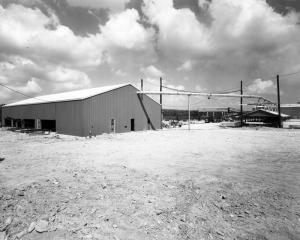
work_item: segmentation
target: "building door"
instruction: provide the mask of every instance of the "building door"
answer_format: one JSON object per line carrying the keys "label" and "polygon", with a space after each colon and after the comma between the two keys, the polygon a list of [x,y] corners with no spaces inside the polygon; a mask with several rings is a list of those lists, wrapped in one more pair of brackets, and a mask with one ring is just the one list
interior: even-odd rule
{"label": "building door", "polygon": [[131,119],[131,131],[135,131],[135,119]]}
{"label": "building door", "polygon": [[115,133],[116,128],[116,124],[115,119],[111,119],[110,126],[110,131],[111,133]]}
{"label": "building door", "polygon": [[37,129],[41,129],[41,120],[40,119],[36,119],[35,122],[35,128]]}

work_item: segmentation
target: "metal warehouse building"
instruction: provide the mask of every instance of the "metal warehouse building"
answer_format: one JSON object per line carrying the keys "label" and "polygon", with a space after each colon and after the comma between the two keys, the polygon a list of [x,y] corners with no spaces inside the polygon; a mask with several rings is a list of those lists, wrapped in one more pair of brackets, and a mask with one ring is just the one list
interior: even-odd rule
{"label": "metal warehouse building", "polygon": [[41,96],[5,105],[2,108],[2,121],[7,126],[23,128],[50,129],[58,133],[79,136],[98,135],[104,133],[118,132],[117,133],[150,129],[157,129],[161,127],[161,105],[146,95],[137,95],[138,89],[129,84],[116,85],[68,92],[63,93]]}
{"label": "metal warehouse building", "polygon": [[281,104],[281,112],[288,115],[293,119],[300,119],[300,103],[296,103],[298,104]]}

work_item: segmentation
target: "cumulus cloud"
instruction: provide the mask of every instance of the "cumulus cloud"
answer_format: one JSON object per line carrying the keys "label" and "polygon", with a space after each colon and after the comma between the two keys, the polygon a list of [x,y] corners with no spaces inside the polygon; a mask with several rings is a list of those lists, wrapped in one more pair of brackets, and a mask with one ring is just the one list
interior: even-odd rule
{"label": "cumulus cloud", "polygon": [[67,0],[70,5],[72,6],[76,6],[88,8],[103,8],[108,9],[113,12],[118,12],[124,10],[125,6],[126,3],[130,1],[128,0],[83,0]]}
{"label": "cumulus cloud", "polygon": [[[54,29],[48,27],[53,24],[53,18],[45,15],[38,9],[32,9],[19,5],[11,4],[5,9],[0,6],[0,51],[6,54],[17,53],[20,55],[25,55],[29,58],[38,61],[53,62],[63,64],[71,64],[79,66],[96,65],[101,62],[102,52],[101,39],[98,35],[85,37],[76,36],[68,27],[61,25],[57,25]],[[76,51],[74,51],[74,47],[76,47]]]}
{"label": "cumulus cloud", "polygon": [[146,28],[140,23],[141,19],[136,9],[127,9],[120,13],[110,15],[110,18],[104,26],[100,26],[101,33],[106,53],[106,62],[113,66],[115,68],[124,68],[132,70],[142,64],[146,64],[152,62],[156,59],[156,53],[153,45],[155,30],[151,27]]}
{"label": "cumulus cloud", "polygon": [[[1,99],[5,101],[10,99],[13,97],[12,96],[16,98],[14,99],[24,99],[24,96],[35,96],[41,92],[42,92],[42,89],[39,84],[40,81],[41,80],[33,77],[24,84],[26,85],[20,85],[14,86],[16,85],[11,86],[8,82],[5,82],[5,79],[0,75],[0,82],[2,83],[4,82],[7,83],[7,88],[0,88]],[[9,88],[22,93],[23,95],[18,94],[15,92],[10,92],[12,91],[8,89]]]}
{"label": "cumulus cloud", "polygon": [[290,41],[292,37],[299,34],[299,26],[296,24],[299,19],[298,15],[294,13],[284,16],[274,12],[272,8],[264,1],[258,0],[248,0],[242,1],[230,0],[218,1],[214,0],[209,3],[208,1],[200,1],[199,4],[209,4],[208,10],[213,19],[211,26],[207,26],[198,21],[194,13],[188,9],[175,9],[172,0],[158,1],[160,0],[144,1],[143,10],[151,23],[158,26],[159,30],[158,43],[160,50],[166,52],[172,56],[181,54],[198,57],[210,57],[222,53],[239,50],[243,53],[248,53],[252,51],[257,53],[262,50],[267,51],[271,51],[275,49],[284,41]]}
{"label": "cumulus cloud", "polygon": [[181,57],[194,55],[192,54],[196,52],[205,52],[210,50],[209,40],[206,27],[198,21],[194,13],[190,10],[185,8],[183,9],[175,9],[172,0],[158,1],[160,0],[155,0],[151,1],[144,1],[143,11],[148,18],[150,23],[155,25],[159,28],[158,37],[158,49],[171,56],[177,56],[181,53]]}
{"label": "cumulus cloud", "polygon": [[152,65],[150,65],[145,68],[141,68],[141,72],[147,77],[153,78],[157,78],[165,76],[165,74],[160,70],[154,66]]}
{"label": "cumulus cloud", "polygon": [[[107,22],[103,25],[99,25],[99,33],[91,34],[84,37],[76,35],[69,27],[60,24],[59,20],[52,14],[46,15],[37,8],[28,8],[24,6],[16,4],[10,4],[5,8],[0,5],[0,73],[2,75],[0,79],[2,83],[7,83],[9,78],[9,83],[17,88],[21,85],[25,91],[36,82],[27,82],[33,77],[42,79],[42,83],[41,88],[48,93],[51,92],[75,89],[92,86],[91,80],[84,70],[88,70],[100,65],[108,63],[113,69],[121,69],[120,64],[124,67],[134,65],[134,61],[138,65],[145,61],[141,60],[147,55],[149,60],[155,55],[154,50],[151,44],[154,32],[153,28],[145,28],[140,22],[140,17],[136,10],[132,9],[128,9],[122,12],[112,14]],[[115,74],[124,76],[124,71],[119,70]]]}
{"label": "cumulus cloud", "polygon": [[210,91],[214,91],[238,86],[239,81],[282,72],[291,72],[294,67],[300,60],[300,36],[299,13],[291,12],[282,16],[263,0],[225,0],[199,1],[199,5],[205,8],[212,20],[210,24],[199,21],[193,12],[189,9],[175,9],[172,0],[161,1],[157,0],[147,1],[145,0],[143,10],[150,23],[157,27],[157,48],[173,67],[180,71],[190,68],[190,64],[186,62],[182,63],[182,59],[189,59],[196,63],[190,73],[190,79],[196,83],[196,78],[202,86],[208,87]]}
{"label": "cumulus cloud", "polygon": [[276,91],[276,87],[273,81],[271,80],[265,80],[265,81],[261,79],[255,79],[252,84],[247,87],[247,90],[252,93],[262,94],[271,93],[275,93]]}
{"label": "cumulus cloud", "polygon": [[199,0],[198,3],[199,7],[202,8],[207,9],[209,6],[210,2],[207,0]]}
{"label": "cumulus cloud", "polygon": [[[26,0],[22,0],[25,5],[9,4],[4,8],[0,6],[0,81],[15,86],[25,86],[32,77],[39,79],[38,83],[42,90],[52,91],[91,86],[98,83],[109,84],[114,78],[127,76],[133,79],[140,79],[142,75],[157,82],[159,77],[163,75],[174,82],[167,82],[175,86],[184,85],[186,89],[192,89],[198,86],[211,92],[226,89],[238,87],[240,80],[254,79],[265,76],[298,71],[300,59],[300,38],[299,13],[291,11],[284,15],[275,12],[265,0],[198,0],[198,5],[205,14],[200,18],[189,8],[175,8],[172,0],[144,0],[141,9],[124,9],[127,0],[106,1],[85,1],[69,0],[70,5],[91,8],[107,8],[111,9],[104,23],[100,21],[98,32],[81,36],[76,35],[67,25],[63,25],[60,20],[50,8],[47,15]],[[287,88],[289,84],[293,85],[290,96],[297,96],[299,84],[298,78],[294,77],[282,82],[283,88]],[[267,95],[270,91],[262,90],[266,83],[253,83],[252,91],[265,91]],[[209,21],[202,20],[205,16],[209,16]],[[74,78],[66,77],[73,74]],[[83,79],[81,84],[79,77]]]}
{"label": "cumulus cloud", "polygon": [[187,60],[187,61],[182,64],[182,65],[177,68],[177,71],[191,71],[193,69],[193,65],[194,65],[192,61],[191,60]]}
{"label": "cumulus cloud", "polygon": [[120,77],[123,77],[128,76],[126,75],[128,74],[120,69],[116,69],[118,70],[113,70],[113,71],[115,74],[116,75]]}
{"label": "cumulus cloud", "polygon": [[101,31],[106,45],[128,49],[135,50],[143,50],[148,47],[149,43],[153,37],[154,31],[150,29],[149,30],[145,29],[142,25],[138,23],[140,17],[136,9],[128,9],[121,13],[117,14],[113,14],[108,22],[103,26],[101,26]]}
{"label": "cumulus cloud", "polygon": [[31,78],[26,84],[25,86],[17,87],[15,89],[23,93],[28,94],[34,94],[34,95],[41,92],[42,90],[38,83],[40,80],[35,78]]}
{"label": "cumulus cloud", "polygon": [[207,92],[207,89],[199,85],[196,85],[195,88],[196,91],[201,92]]}
{"label": "cumulus cloud", "polygon": [[88,76],[83,72],[77,70],[65,68],[63,67],[59,67],[54,70],[48,73],[47,74],[48,79],[54,86],[55,91],[70,90],[84,88],[90,87],[91,82]]}

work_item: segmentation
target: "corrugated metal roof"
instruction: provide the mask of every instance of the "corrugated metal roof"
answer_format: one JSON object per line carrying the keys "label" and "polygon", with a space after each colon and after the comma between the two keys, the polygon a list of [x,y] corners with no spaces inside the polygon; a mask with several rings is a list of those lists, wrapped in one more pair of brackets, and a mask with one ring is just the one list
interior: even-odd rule
{"label": "corrugated metal roof", "polygon": [[[268,110],[262,109],[258,109],[260,110],[256,110],[252,112],[250,112],[244,115],[250,115],[257,112],[263,112],[268,113],[272,115],[278,116],[278,112]],[[282,113],[281,112],[281,117],[288,117],[290,116]]]}
{"label": "corrugated metal roof", "polygon": [[[264,111],[274,115],[278,115],[278,112],[267,110],[262,110]],[[289,117],[289,115],[281,113],[281,117]]]}
{"label": "corrugated metal roof", "polygon": [[126,86],[131,84],[122,84],[118,85],[106,86],[102,87],[94,88],[79,90],[48,95],[39,96],[16,102],[5,105],[5,107],[7,106],[11,106],[28,105],[45,103],[58,102],[77,100],[81,100],[113,90]]}

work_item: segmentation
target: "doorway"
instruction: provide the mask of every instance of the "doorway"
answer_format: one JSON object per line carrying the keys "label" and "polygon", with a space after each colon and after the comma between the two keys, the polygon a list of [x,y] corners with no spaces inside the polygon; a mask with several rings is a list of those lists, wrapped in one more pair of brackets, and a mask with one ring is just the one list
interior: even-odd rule
{"label": "doorway", "polygon": [[110,131],[111,133],[115,133],[116,124],[115,119],[111,119],[110,124]]}
{"label": "doorway", "polygon": [[130,123],[131,121],[131,129],[130,127],[131,131],[135,131],[135,119],[131,119]]}
{"label": "doorway", "polygon": [[55,132],[56,130],[56,121],[54,120],[41,120],[41,128],[44,130],[49,130]]}

